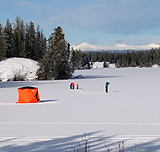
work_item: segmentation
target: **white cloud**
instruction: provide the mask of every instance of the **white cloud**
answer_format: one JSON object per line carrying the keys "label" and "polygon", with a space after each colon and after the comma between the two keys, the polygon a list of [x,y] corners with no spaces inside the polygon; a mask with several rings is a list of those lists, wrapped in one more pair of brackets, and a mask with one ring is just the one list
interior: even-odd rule
{"label": "white cloud", "polygon": [[138,0],[111,0],[103,1],[105,0],[101,0],[97,1],[93,1],[93,3],[86,5],[77,7],[74,9],[70,9],[64,13],[58,14],[56,17],[57,22],[63,23],[67,23],[68,25],[72,25],[86,29],[91,30],[98,30],[108,32],[120,33],[129,34],[133,34],[141,32],[143,30],[158,27],[160,23],[160,17],[158,11],[159,13],[160,7],[160,2],[156,0],[153,2],[154,1]]}

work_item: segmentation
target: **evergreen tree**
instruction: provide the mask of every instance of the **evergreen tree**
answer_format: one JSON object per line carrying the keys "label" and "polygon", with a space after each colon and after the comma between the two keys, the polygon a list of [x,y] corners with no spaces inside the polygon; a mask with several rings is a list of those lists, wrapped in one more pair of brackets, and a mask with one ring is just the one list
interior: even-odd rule
{"label": "evergreen tree", "polygon": [[47,48],[46,39],[44,35],[42,29],[40,32],[40,27],[38,24],[37,29],[36,35],[35,50],[35,60],[37,60],[38,61],[42,59],[44,55],[47,51]]}
{"label": "evergreen tree", "polygon": [[159,56],[158,49],[154,49],[156,50],[153,50],[153,64],[158,64],[158,60]]}
{"label": "evergreen tree", "polygon": [[0,61],[4,59],[6,54],[6,46],[5,35],[4,30],[0,22]]}
{"label": "evergreen tree", "polygon": [[87,69],[90,69],[91,67],[90,66],[89,55],[87,54],[85,54],[86,58],[85,56],[85,66],[83,66]]}
{"label": "evergreen tree", "polygon": [[160,49],[159,47],[157,51],[159,52],[157,53],[158,59],[158,63],[156,64],[160,65]]}
{"label": "evergreen tree", "polygon": [[138,50],[137,55],[137,66],[142,67],[143,67],[143,54],[140,50],[140,53]]}
{"label": "evergreen tree", "polygon": [[38,78],[40,80],[48,80],[54,78],[54,76],[52,72],[52,65],[50,53],[46,53],[43,57],[43,59],[39,61],[39,65],[40,67],[37,72]]}
{"label": "evergreen tree", "polygon": [[35,30],[34,25],[32,21],[30,21],[29,27],[27,31],[27,47],[26,51],[27,55],[27,58],[33,59],[37,58],[35,56]]}
{"label": "evergreen tree", "polygon": [[16,24],[14,24],[14,28],[15,44],[15,51],[14,56],[19,57],[26,57],[25,44],[25,28],[24,21],[20,18],[22,17],[16,17],[15,22],[16,20]]}
{"label": "evergreen tree", "polygon": [[53,67],[53,72],[55,79],[66,79],[71,77],[71,74],[70,65],[68,64],[69,56],[70,53],[68,49],[67,43],[64,36],[62,28],[59,25],[58,27],[54,29],[54,33],[52,33],[49,40],[51,45],[50,46],[52,56],[53,64],[54,62]]}
{"label": "evergreen tree", "polygon": [[14,48],[15,50],[14,42],[15,42],[13,30],[11,23],[10,24],[9,19],[7,19],[6,28],[5,26],[5,31],[6,39],[5,37],[6,41],[6,57],[13,57],[14,55]]}
{"label": "evergreen tree", "polygon": [[105,69],[107,66],[106,61],[104,59],[103,66]]}
{"label": "evergreen tree", "polygon": [[83,57],[84,57],[82,52],[79,50],[75,50],[77,51],[73,51],[72,55],[73,54],[72,60],[74,67],[74,69],[83,69],[84,63],[83,59],[84,61]]}
{"label": "evergreen tree", "polygon": [[127,61],[126,63],[127,60],[126,55],[127,54],[123,53],[121,55],[121,67],[126,67],[127,63],[126,65]]}
{"label": "evergreen tree", "polygon": [[129,51],[127,51],[126,56],[126,65],[128,68],[130,61],[130,55]]}
{"label": "evergreen tree", "polygon": [[29,24],[27,22],[26,27],[26,38],[25,43],[26,57],[27,57],[29,53]]}
{"label": "evergreen tree", "polygon": [[69,59],[70,52],[68,46],[68,45],[65,39],[62,28],[59,25],[58,27],[54,29],[54,33],[52,33],[49,39],[49,50],[48,54],[44,57],[42,64],[41,62],[41,67],[38,73],[39,78],[41,77],[45,79],[66,79],[71,77],[72,73],[71,68],[70,70]]}
{"label": "evergreen tree", "polygon": [[74,52],[73,48],[71,48],[68,62],[70,66],[71,72],[74,72],[75,69],[74,58],[73,58],[75,50]]}
{"label": "evergreen tree", "polygon": [[132,52],[131,55],[131,67],[136,67],[137,66],[136,63],[136,57],[135,52]]}

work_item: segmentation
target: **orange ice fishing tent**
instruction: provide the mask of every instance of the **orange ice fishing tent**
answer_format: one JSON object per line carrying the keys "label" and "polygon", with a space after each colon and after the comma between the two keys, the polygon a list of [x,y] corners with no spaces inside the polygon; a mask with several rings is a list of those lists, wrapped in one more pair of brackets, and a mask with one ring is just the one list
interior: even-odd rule
{"label": "orange ice fishing tent", "polygon": [[18,88],[18,92],[19,98],[17,103],[36,103],[40,101],[39,93],[38,92],[38,88],[26,86],[27,87]]}

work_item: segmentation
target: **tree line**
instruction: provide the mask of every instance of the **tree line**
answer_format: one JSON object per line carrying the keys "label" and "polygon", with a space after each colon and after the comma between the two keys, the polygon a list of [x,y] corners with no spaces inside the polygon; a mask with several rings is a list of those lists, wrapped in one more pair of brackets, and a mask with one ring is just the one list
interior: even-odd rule
{"label": "tree line", "polygon": [[118,52],[108,52],[104,51],[98,52],[87,52],[83,53],[88,57],[90,63],[92,64],[94,62],[104,62],[104,66],[105,64],[105,62],[114,63],[118,68],[123,67],[150,67],[155,64],[160,65],[160,48],[155,48],[157,49],[153,49],[144,51],[136,51]]}
{"label": "tree line", "polygon": [[17,16],[15,20],[15,23],[10,23],[9,19],[8,18],[5,26],[4,28],[0,22],[0,60],[3,60],[4,58],[15,57],[20,57],[29,58],[37,61],[43,58],[43,55],[46,53],[47,49],[47,43],[45,35],[44,36],[43,31],[38,24],[37,28],[31,20],[29,24],[27,22],[26,26],[23,20],[22,20],[20,16]]}

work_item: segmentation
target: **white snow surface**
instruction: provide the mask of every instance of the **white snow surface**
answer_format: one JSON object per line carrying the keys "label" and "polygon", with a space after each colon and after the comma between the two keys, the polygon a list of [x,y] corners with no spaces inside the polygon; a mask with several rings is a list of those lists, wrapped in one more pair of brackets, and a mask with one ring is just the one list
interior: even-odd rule
{"label": "white snow surface", "polygon": [[38,67],[39,69],[38,62],[35,61],[30,59],[22,58],[18,58],[14,57],[16,58],[9,58],[4,60],[0,62],[0,80],[5,81],[7,81],[13,79],[13,78],[15,74],[26,75],[26,80],[34,80],[36,78],[36,74]]}
{"label": "white snow surface", "polygon": [[[104,68],[104,64],[103,66],[104,62],[94,62],[92,68]],[[112,63],[106,62],[108,68],[116,68],[116,65]],[[152,66],[155,68],[156,68],[156,66]]]}
{"label": "white snow surface", "polygon": [[[94,152],[98,152],[106,150],[105,146],[107,145],[111,148],[116,147],[118,142],[124,140],[125,142],[126,151],[132,151],[136,149],[147,152],[156,152],[160,151],[160,92],[160,77],[160,68],[97,68],[99,69],[83,70],[79,70],[75,71],[74,76],[83,75],[78,79],[46,81],[37,81],[15,82],[0,82],[0,152],[63,152],[73,150],[82,140],[84,133],[86,134],[87,138],[90,138],[90,150]],[[23,104],[17,104],[14,102],[18,101],[18,87],[29,86],[38,87],[41,100],[41,103]],[[79,89],[69,89],[69,86],[72,81],[79,85]],[[105,93],[105,82],[110,81],[109,90],[109,94]]]}

